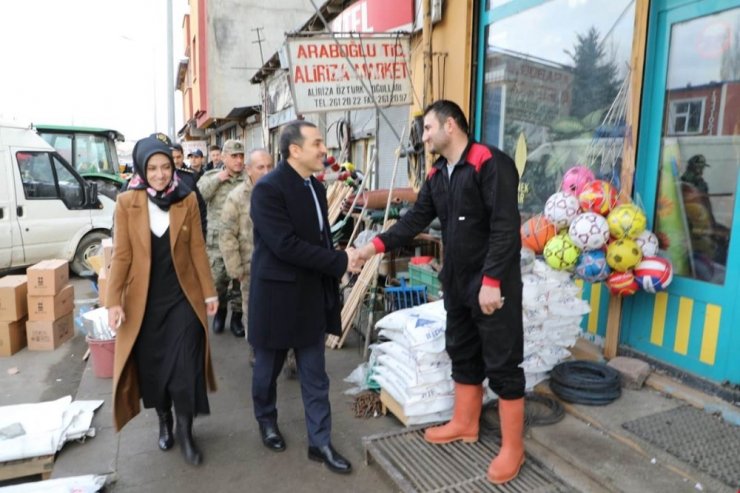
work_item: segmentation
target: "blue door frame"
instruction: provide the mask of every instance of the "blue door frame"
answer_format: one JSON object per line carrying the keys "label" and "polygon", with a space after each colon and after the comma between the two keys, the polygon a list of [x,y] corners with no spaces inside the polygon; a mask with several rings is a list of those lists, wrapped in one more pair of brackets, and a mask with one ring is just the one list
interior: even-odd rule
{"label": "blue door frame", "polygon": [[[740,384],[740,359],[735,348],[740,347],[740,311],[735,308],[740,300],[738,289],[740,262],[738,236],[740,229],[740,203],[737,199],[738,191],[736,187],[726,278],[723,286],[676,275],[667,292],[651,295],[642,292],[624,301],[620,342],[674,366],[717,382],[728,381]],[[635,180],[635,192],[641,197],[648,218],[655,218],[660,163],[668,62],[672,27],[676,24],[740,6],[740,0],[652,0],[650,10],[638,153]]]}

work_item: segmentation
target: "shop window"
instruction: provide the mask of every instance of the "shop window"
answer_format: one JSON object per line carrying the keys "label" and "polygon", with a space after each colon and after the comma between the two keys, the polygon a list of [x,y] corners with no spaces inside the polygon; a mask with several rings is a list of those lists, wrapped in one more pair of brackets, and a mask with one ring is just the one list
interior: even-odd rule
{"label": "shop window", "polygon": [[682,134],[701,133],[703,129],[704,99],[692,99],[694,100],[675,101],[671,102],[669,128],[670,133],[675,134]]}
{"label": "shop window", "polygon": [[662,253],[671,260],[675,275],[718,284],[725,283],[740,163],[736,138],[740,132],[740,106],[737,102],[740,92],[740,39],[736,33],[740,22],[740,7],[674,24],[671,28],[666,85],[664,95],[664,105],[667,109],[662,127],[658,189],[655,207],[655,230],[660,240]]}
{"label": "shop window", "polygon": [[484,28],[485,46],[480,128],[480,140],[500,147],[517,161],[521,179],[519,198],[523,220],[542,211],[547,198],[559,188],[564,172],[576,165],[588,166],[596,175],[618,187],[626,125],[625,118],[634,18],[634,1],[616,0],[609,2],[558,0],[544,1],[524,11],[512,7],[511,1],[493,0],[487,3],[491,9],[483,18],[494,20]]}

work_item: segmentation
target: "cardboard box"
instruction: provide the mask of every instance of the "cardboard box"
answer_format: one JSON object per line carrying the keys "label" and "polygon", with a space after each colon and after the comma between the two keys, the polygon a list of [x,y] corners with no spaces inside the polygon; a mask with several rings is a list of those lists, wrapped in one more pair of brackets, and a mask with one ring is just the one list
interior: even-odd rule
{"label": "cardboard box", "polygon": [[101,306],[104,306],[105,302],[105,299],[107,291],[107,284],[108,280],[107,273],[104,268],[98,277],[97,285],[98,287],[99,301]]}
{"label": "cardboard box", "polygon": [[0,320],[5,321],[16,321],[21,319],[28,314],[28,310],[26,298],[27,294],[27,276],[23,275],[12,275],[0,278]]}
{"label": "cardboard box", "polygon": [[26,325],[27,320],[25,317],[17,321],[0,321],[0,357],[4,357],[11,356],[27,346]]}
{"label": "cardboard box", "polygon": [[69,313],[56,320],[52,321],[28,321],[26,324],[26,330],[28,349],[32,351],[50,351],[55,349],[68,340],[71,339],[74,334],[73,313]]}
{"label": "cardboard box", "polygon": [[69,268],[67,260],[57,259],[42,261],[32,266],[27,269],[28,285],[28,295],[39,296],[44,296],[57,294],[64,287],[68,284],[69,278]]}
{"label": "cardboard box", "polygon": [[59,293],[49,296],[28,296],[28,319],[31,321],[39,321],[43,320],[52,321],[59,319],[62,315],[66,315],[74,310],[74,288],[72,284],[67,284]]}

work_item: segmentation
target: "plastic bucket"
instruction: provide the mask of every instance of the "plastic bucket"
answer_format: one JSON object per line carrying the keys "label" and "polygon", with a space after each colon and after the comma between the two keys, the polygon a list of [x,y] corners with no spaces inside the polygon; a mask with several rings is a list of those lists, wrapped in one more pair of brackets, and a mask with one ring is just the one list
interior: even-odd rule
{"label": "plastic bucket", "polygon": [[90,354],[92,365],[94,375],[99,378],[113,378],[115,343],[115,339],[103,340],[93,339],[86,337],[87,342],[90,350]]}

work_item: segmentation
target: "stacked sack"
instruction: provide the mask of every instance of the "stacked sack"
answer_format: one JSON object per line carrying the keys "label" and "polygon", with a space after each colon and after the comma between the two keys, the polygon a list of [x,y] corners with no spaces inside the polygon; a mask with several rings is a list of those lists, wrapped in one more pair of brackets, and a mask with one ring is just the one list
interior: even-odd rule
{"label": "stacked sack", "polygon": [[596,179],[587,167],[577,166],[568,170],[564,176],[561,191],[554,194],[547,200],[543,214],[531,218],[522,225],[521,233],[524,246],[543,256],[549,266],[557,270],[572,272],[579,278],[591,283],[605,281],[612,294],[622,296],[634,294],[640,288],[650,293],[665,290],[672,280],[672,267],[670,261],[658,255],[659,243],[655,234],[646,229],[647,221],[644,211],[633,203],[618,204],[618,193],[609,183]]}
{"label": "stacked sack", "polygon": [[557,364],[570,356],[568,348],[574,345],[581,330],[580,325],[583,316],[590,312],[590,306],[579,297],[579,290],[569,273],[555,270],[548,266],[544,261],[534,258],[534,254],[529,249],[522,249],[523,311],[524,346],[522,367],[525,374],[526,390],[532,390],[535,385],[547,378],[550,370]]}
{"label": "stacked sack", "polygon": [[370,364],[371,370],[371,378],[384,390],[389,393],[402,408],[408,426],[447,420],[451,419],[454,402],[454,384],[451,377],[451,362],[445,350],[445,338],[446,316],[442,300],[435,302],[393,312],[381,319],[375,326],[380,329],[379,336],[389,340],[373,347]]}

